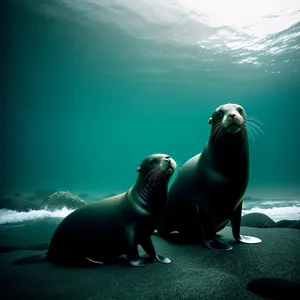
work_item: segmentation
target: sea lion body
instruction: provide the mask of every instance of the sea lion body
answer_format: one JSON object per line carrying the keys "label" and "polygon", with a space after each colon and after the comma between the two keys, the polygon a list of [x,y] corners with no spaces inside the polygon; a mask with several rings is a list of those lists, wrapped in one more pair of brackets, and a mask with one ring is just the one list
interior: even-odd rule
{"label": "sea lion body", "polygon": [[[167,185],[172,174],[176,167],[176,164],[173,159],[166,155],[160,154],[155,154],[146,158],[138,169],[139,175],[136,184],[131,187],[127,192],[92,203],[85,206],[74,211],[63,220],[58,227],[53,235],[47,254],[48,258],[55,262],[62,264],[69,264],[86,260],[100,263],[112,260],[123,254],[126,254],[130,264],[136,266],[145,265],[150,262],[157,260],[164,262],[170,262],[169,259],[156,255],[154,247],[151,240],[151,236],[158,224],[167,198]],[[144,259],[139,257],[137,246],[141,245],[150,258]]]}
{"label": "sea lion body", "polygon": [[178,240],[203,239],[208,247],[214,249],[232,249],[232,247],[218,240],[216,233],[225,227],[230,219],[232,223],[233,234],[237,241],[248,243],[261,242],[257,238],[241,237],[239,231],[240,227],[242,204],[242,197],[247,187],[249,176],[249,149],[245,122],[246,116],[242,107],[235,104],[226,104],[216,109],[209,121],[211,125],[210,137],[202,152],[188,160],[182,167],[169,192],[165,212],[158,232],[170,240]]}

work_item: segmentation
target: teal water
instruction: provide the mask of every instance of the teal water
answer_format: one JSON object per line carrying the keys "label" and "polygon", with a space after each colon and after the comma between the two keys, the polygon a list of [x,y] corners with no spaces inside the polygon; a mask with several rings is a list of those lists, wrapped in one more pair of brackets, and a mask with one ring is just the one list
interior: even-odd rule
{"label": "teal water", "polygon": [[[243,215],[255,212],[264,213],[274,220],[300,220],[300,148],[299,125],[300,95],[300,0],[267,0],[261,1],[211,0],[2,0],[0,8],[2,19],[0,30],[4,35],[0,45],[4,57],[1,61],[0,126],[0,204],[3,196],[18,194],[24,198],[38,190],[49,189],[89,194],[86,201],[91,202],[110,193],[124,192],[136,182],[136,169],[145,156],[152,153],[168,153],[181,165],[203,149],[209,134],[208,119],[216,107],[229,102],[243,105],[248,115],[257,118],[263,125],[256,122],[264,133],[255,134],[255,140],[250,139],[250,179],[243,205]],[[39,264],[17,266],[12,264],[15,259],[27,257],[27,252],[19,251],[14,253],[1,255],[2,284],[1,299],[58,299],[95,298],[104,294],[109,300],[122,285],[118,278],[126,279],[121,269],[98,269],[88,273],[83,270],[60,268]],[[199,286],[214,286],[217,294],[229,283],[228,290],[234,290],[233,297],[239,294],[240,284],[246,289],[245,278],[261,275],[297,280],[297,262],[293,269],[281,268],[297,256],[292,240],[289,251],[280,254],[280,230],[278,238],[269,230],[271,239],[263,239],[262,248],[246,246],[240,266],[246,262],[248,270],[243,273],[224,270],[226,265],[220,255],[202,265],[188,250],[170,257],[175,264],[174,275],[167,270],[163,279],[175,290],[170,295],[180,297],[199,290]],[[60,222],[73,211],[65,207],[54,211],[41,209],[24,212],[0,208],[0,246],[23,246],[49,241]],[[153,274],[147,268],[146,285],[138,280],[131,296],[142,297],[137,288],[148,290],[161,271],[156,265]],[[218,271],[222,272],[220,281],[211,280]],[[192,264],[180,259],[191,254]],[[259,259],[250,263],[253,251]],[[189,274],[196,279],[200,282],[189,281]],[[290,228],[286,235],[295,236]],[[164,292],[165,285],[157,286]],[[272,256],[272,263],[266,256]],[[132,287],[131,281],[126,290]]]}
{"label": "teal water", "polygon": [[75,1],[5,0],[5,23],[4,96],[1,101],[2,123],[2,168],[1,193],[16,192],[31,192],[39,188],[103,193],[125,191],[136,181],[136,167],[146,155],[157,152],[167,153],[182,163],[201,151],[208,137],[209,129],[207,122],[213,110],[220,105],[229,102],[243,105],[247,113],[261,121],[264,134],[250,142],[251,170],[248,195],[263,197],[300,197],[300,149],[298,120],[300,104],[300,4],[297,0],[275,1],[210,1],[208,5],[203,1],[174,0],[156,1]]}

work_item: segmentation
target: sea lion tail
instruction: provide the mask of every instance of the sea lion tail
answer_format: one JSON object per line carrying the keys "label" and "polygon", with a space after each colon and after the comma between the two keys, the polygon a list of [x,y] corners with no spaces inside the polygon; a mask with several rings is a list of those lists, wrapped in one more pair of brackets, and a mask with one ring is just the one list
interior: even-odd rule
{"label": "sea lion tail", "polygon": [[6,253],[19,250],[47,250],[49,247],[50,243],[48,242],[44,242],[42,243],[36,244],[20,247],[22,246],[0,246],[0,254]]}
{"label": "sea lion tail", "polygon": [[13,261],[12,265],[13,264],[28,264],[39,263],[48,260],[48,256],[47,253],[42,254],[34,255],[27,257],[26,257]]}
{"label": "sea lion tail", "polygon": [[249,282],[247,286],[249,290],[258,295],[264,297],[275,299],[294,299],[292,295],[299,295],[300,291],[300,283],[298,283],[279,278],[259,278]]}

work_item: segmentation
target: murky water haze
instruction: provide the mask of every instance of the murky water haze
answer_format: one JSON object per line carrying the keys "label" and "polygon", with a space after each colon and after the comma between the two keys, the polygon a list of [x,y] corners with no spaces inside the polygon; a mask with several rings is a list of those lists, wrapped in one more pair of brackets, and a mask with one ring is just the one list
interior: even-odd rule
{"label": "murky water haze", "polygon": [[126,191],[136,180],[136,169],[143,158],[154,151],[168,153],[182,163],[202,150],[209,133],[208,118],[216,107],[228,101],[242,104],[249,115],[254,116],[264,124],[261,129],[265,132],[250,142],[251,160],[251,176],[247,193],[259,197],[298,197],[300,193],[298,119],[300,88],[299,68],[300,64],[300,6],[297,0],[279,1],[225,1],[211,1],[207,3],[186,0],[162,1],[70,1],[6,0],[6,33],[5,69],[6,79],[3,112],[5,116],[3,126],[4,145],[1,157],[5,175],[0,184],[3,192],[32,192],[38,188],[105,193]]}

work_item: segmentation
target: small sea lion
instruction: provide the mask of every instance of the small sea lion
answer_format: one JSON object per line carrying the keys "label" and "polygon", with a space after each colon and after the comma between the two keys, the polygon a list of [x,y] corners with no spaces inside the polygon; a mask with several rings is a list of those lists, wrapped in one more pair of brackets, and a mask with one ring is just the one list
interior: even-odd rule
{"label": "small sea lion", "polygon": [[[126,254],[129,263],[133,266],[143,266],[153,262],[159,261],[163,263],[171,263],[170,259],[156,254],[151,237],[159,222],[166,203],[168,183],[176,168],[176,163],[170,156],[163,154],[154,154],[145,158],[138,169],[138,176],[135,184],[126,192],[88,204],[74,211],[62,220],[53,235],[47,253],[42,257],[38,256],[21,259],[15,263],[27,263],[36,262],[44,259],[60,265],[76,265],[84,263],[104,263],[116,259],[121,255]],[[139,257],[138,246],[140,245],[150,257]],[[14,250],[10,247],[2,247],[2,253]],[[36,245],[28,248],[33,249],[41,249]]]}

